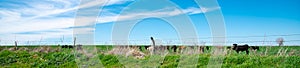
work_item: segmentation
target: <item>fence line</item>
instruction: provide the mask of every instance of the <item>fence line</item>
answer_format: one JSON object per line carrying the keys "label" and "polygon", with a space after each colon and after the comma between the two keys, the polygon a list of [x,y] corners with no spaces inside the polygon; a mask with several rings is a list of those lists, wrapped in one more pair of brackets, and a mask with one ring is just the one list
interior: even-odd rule
{"label": "fence line", "polygon": [[[223,37],[201,37],[197,38],[184,38],[189,40],[180,41],[182,40],[179,39],[161,39],[161,43],[168,44],[179,44],[184,42],[185,43],[197,44],[205,42],[206,43],[212,43],[211,40],[213,38],[225,38]],[[58,40],[40,41],[42,40],[32,41],[16,41],[19,43],[27,45],[37,45],[54,44],[72,44],[73,42],[73,40],[66,40],[56,39]],[[127,42],[131,44],[149,44],[150,42],[150,40],[148,39],[143,39],[139,40],[114,40],[98,41],[94,41],[94,43],[99,44],[110,44],[118,42],[119,43],[123,43]],[[225,37],[228,39],[237,38],[243,38],[241,39],[250,38],[264,38],[276,37],[280,36],[281,37],[296,36],[300,36],[300,34],[286,34],[284,35],[274,35],[252,36],[229,36]],[[276,44],[275,38],[274,40],[241,40],[227,40],[226,43],[257,43],[255,44],[264,43],[271,43]],[[8,40],[0,39],[0,45],[14,44],[12,43],[16,40]],[[294,40],[284,40],[285,43],[295,43],[300,44],[300,40],[298,39]],[[194,42],[190,42],[189,39],[190,40],[201,40],[197,42],[199,43]],[[88,41],[79,41],[82,42],[90,42]],[[224,43],[222,42],[215,42],[218,43]]]}

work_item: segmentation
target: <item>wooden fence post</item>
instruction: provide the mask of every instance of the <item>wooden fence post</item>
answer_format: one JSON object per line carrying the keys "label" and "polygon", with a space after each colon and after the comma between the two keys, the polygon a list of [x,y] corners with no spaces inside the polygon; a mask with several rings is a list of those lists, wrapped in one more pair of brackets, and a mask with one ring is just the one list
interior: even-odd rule
{"label": "wooden fence post", "polygon": [[150,37],[150,38],[152,42],[153,48],[153,52],[155,52],[155,42],[153,37]]}
{"label": "wooden fence post", "polygon": [[15,41],[15,50],[19,49],[17,47],[17,41]]}
{"label": "wooden fence post", "polygon": [[74,37],[73,44],[74,48],[76,44],[76,37]]}

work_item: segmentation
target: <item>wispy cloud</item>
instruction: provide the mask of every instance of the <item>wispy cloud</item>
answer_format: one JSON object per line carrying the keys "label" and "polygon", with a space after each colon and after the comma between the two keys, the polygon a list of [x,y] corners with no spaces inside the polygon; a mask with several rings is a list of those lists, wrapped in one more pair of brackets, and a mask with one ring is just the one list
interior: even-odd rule
{"label": "wispy cloud", "polygon": [[[6,40],[17,40],[21,41],[34,40],[39,40],[41,36],[45,39],[48,38],[58,38],[62,36],[71,37],[73,34],[73,29],[77,29],[78,30],[82,29],[87,30],[93,30],[95,29],[85,28],[71,28],[74,27],[74,18],[76,10],[80,8],[81,9],[92,7],[94,7],[97,5],[102,5],[106,6],[124,3],[128,1],[115,0],[111,0],[106,4],[105,5],[105,1],[95,0],[90,0],[83,3],[82,2],[80,6],[78,6],[80,1],[78,0],[58,0],[36,1],[14,1],[7,0],[9,1],[4,1],[0,3],[0,5],[6,5],[6,7],[0,7],[1,11],[0,12],[0,30],[1,28],[0,33],[1,34],[0,38],[3,42]],[[89,22],[90,17],[86,16],[83,16],[79,18],[86,19],[85,21]],[[87,24],[80,24],[80,26],[85,26],[89,24]],[[17,39],[13,39],[16,35]],[[88,32],[84,32],[82,33],[86,33]]]}
{"label": "wispy cloud", "polygon": [[140,13],[136,13],[136,12],[129,13],[122,15],[116,13],[108,12],[106,12],[102,13],[107,15],[100,16],[98,20],[98,23],[105,23],[112,22],[116,22],[118,18],[118,21],[130,20],[146,17],[169,17],[182,14],[186,14],[190,15],[204,13],[212,11],[219,9],[219,7],[209,8],[203,8],[189,7],[190,8],[179,10],[181,9],[167,7],[167,8],[160,9],[151,11],[144,11]]}
{"label": "wispy cloud", "polygon": [[[72,28],[79,26],[86,26],[90,25],[89,23],[75,24],[78,26],[74,26],[75,17],[74,17],[77,9],[82,9],[87,8],[94,7],[100,4],[101,5],[108,6],[126,3],[134,0],[125,0],[127,1],[119,0],[111,0],[107,3],[104,1],[94,0],[90,0],[83,2],[79,7],[79,0],[59,0],[37,1],[16,1],[19,2],[15,4],[15,1],[9,1],[1,3],[0,4],[9,6],[7,7],[1,7],[0,16],[0,34],[1,34],[0,38],[2,42],[6,40],[20,40],[18,41],[39,40],[42,36],[44,39],[49,38],[59,38],[63,36],[72,37],[73,33],[73,29],[82,30],[80,29],[87,30],[95,30],[90,28]],[[194,7],[190,7],[190,8],[179,10],[175,8],[165,8],[157,10],[150,11],[146,11],[141,13],[129,13],[122,15],[117,14],[119,13],[110,12],[111,9],[102,9],[101,11],[103,15],[99,17],[98,22],[99,23],[115,22],[118,17],[119,22],[120,21],[137,19],[141,17],[150,17],[154,16],[161,17],[168,17],[183,14],[197,14],[211,11],[215,10],[210,8],[204,9],[208,11],[203,11],[199,8]],[[80,20],[77,22],[93,22],[92,18],[88,16],[76,16],[85,20]],[[16,35],[17,39],[13,39]],[[182,10],[185,13],[181,13]],[[89,33],[87,32],[81,32],[84,33]]]}

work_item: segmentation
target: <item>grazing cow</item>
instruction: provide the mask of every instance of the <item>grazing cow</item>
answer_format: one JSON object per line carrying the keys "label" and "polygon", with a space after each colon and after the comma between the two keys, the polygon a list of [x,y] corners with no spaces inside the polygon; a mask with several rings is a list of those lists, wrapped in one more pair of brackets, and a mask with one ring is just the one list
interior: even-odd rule
{"label": "grazing cow", "polygon": [[170,47],[172,48],[170,49],[173,49],[173,52],[176,52],[177,48],[177,47],[178,46],[174,45]]}
{"label": "grazing cow", "polygon": [[249,52],[248,48],[251,48],[247,45],[249,44],[241,45],[233,44],[233,50],[235,50],[238,54],[240,50],[241,51],[246,51],[247,54],[249,54]]}
{"label": "grazing cow", "polygon": [[251,50],[259,50],[259,46],[250,46]]}
{"label": "grazing cow", "polygon": [[231,50],[233,48],[230,46],[228,46],[227,49]]}
{"label": "grazing cow", "polygon": [[62,45],[61,48],[67,48],[67,45]]}
{"label": "grazing cow", "polygon": [[183,49],[187,47],[185,46],[178,46],[179,52],[182,52]]}
{"label": "grazing cow", "polygon": [[206,46],[206,50],[209,50],[209,46]]}
{"label": "grazing cow", "polygon": [[73,48],[75,46],[69,45],[68,48]]}
{"label": "grazing cow", "polygon": [[73,48],[75,46],[69,45],[62,45],[61,48]]}
{"label": "grazing cow", "polygon": [[146,48],[144,49],[148,49],[151,45],[148,45],[143,47]]}
{"label": "grazing cow", "polygon": [[[170,45],[166,46],[167,48],[167,50],[169,50],[173,49],[173,46],[168,46]],[[175,44],[174,46],[176,47]],[[175,50],[174,52],[176,52]]]}
{"label": "grazing cow", "polygon": [[141,51],[144,49],[141,47],[144,47],[145,51],[147,49],[152,45],[147,45],[143,46],[138,46],[138,47],[140,50]]}
{"label": "grazing cow", "polygon": [[205,48],[207,50],[209,50],[209,46],[200,46],[200,52],[201,50],[203,54],[204,52]]}
{"label": "grazing cow", "polygon": [[139,50],[142,51],[143,50],[142,47],[144,46],[138,46]]}

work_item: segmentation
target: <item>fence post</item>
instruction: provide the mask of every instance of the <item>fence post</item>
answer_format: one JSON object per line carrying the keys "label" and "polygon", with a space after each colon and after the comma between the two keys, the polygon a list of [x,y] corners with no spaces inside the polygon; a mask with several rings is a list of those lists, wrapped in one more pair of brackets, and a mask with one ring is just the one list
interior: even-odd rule
{"label": "fence post", "polygon": [[17,41],[15,41],[15,50],[19,49],[17,47]]}
{"label": "fence post", "polygon": [[150,37],[150,38],[152,42],[153,48],[153,52],[155,52],[155,42],[153,37]]}
{"label": "fence post", "polygon": [[76,37],[74,37],[73,44],[74,48],[76,44]]}

